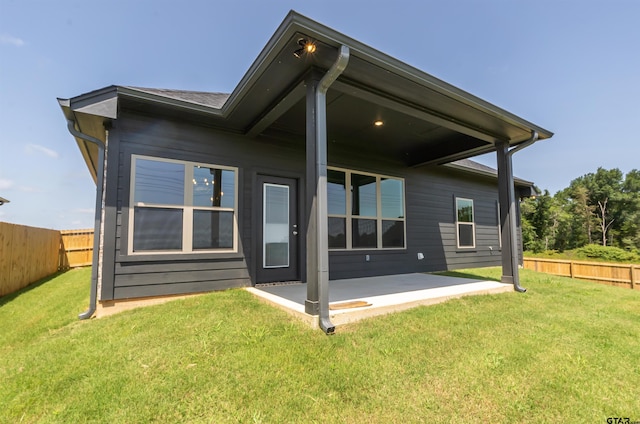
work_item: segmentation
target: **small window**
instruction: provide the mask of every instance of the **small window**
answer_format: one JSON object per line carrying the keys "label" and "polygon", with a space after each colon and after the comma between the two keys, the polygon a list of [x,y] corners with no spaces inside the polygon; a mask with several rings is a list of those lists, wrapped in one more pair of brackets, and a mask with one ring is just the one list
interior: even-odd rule
{"label": "small window", "polygon": [[131,195],[129,229],[129,253],[178,253],[235,251],[237,235],[236,221],[237,201],[237,169],[189,162],[132,155]]}
{"label": "small window", "polygon": [[456,198],[456,214],[457,222],[456,220],[457,232],[457,246],[460,248],[475,248],[475,234],[474,211],[473,200],[462,198]]}

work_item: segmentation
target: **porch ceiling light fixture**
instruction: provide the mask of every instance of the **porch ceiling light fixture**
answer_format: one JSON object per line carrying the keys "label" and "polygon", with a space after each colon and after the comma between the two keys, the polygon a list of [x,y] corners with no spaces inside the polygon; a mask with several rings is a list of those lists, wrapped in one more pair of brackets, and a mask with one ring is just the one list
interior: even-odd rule
{"label": "porch ceiling light fixture", "polygon": [[373,122],[374,126],[379,127],[383,126],[384,125],[384,121],[380,120],[377,120]]}
{"label": "porch ceiling light fixture", "polygon": [[297,58],[302,58],[300,57],[304,54],[303,53],[311,54],[315,52],[316,50],[316,45],[304,38],[300,38],[299,40],[298,38],[298,44],[300,47],[299,49],[295,50],[293,54]]}

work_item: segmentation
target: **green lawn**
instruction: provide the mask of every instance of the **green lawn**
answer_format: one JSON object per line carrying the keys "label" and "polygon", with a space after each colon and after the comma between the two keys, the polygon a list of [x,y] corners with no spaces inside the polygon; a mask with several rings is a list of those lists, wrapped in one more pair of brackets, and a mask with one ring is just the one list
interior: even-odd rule
{"label": "green lawn", "polygon": [[[631,421],[640,419],[640,292],[522,271],[522,282],[529,292],[473,297],[371,319],[339,329],[334,337],[309,329],[283,312],[262,303],[243,290],[218,292],[127,312],[98,320],[78,321],[76,315],[87,307],[90,273],[88,269],[70,271],[26,291],[0,299],[0,422],[129,423],[141,422],[272,423],[290,422],[349,423],[478,422],[605,423],[608,417],[630,417]],[[496,279],[499,269],[468,269],[464,273]]]}

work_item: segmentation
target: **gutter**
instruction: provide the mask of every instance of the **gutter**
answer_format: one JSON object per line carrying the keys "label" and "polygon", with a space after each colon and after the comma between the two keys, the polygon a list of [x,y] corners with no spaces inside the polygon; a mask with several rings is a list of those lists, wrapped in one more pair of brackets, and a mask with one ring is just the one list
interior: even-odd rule
{"label": "gutter", "polygon": [[[519,285],[518,262],[518,254],[519,250],[517,247],[517,234],[515,230],[517,227],[515,201],[515,190],[513,181],[508,185],[509,211],[509,224],[512,230],[510,231],[511,257],[511,263],[514,276],[513,285],[515,291],[522,293],[526,292],[527,289]],[[508,166],[512,174],[512,156],[517,152],[533,144],[538,141],[539,135],[537,131],[533,130],[530,138],[524,142],[506,152],[506,157],[509,164]],[[513,252],[517,252],[514,256]]]}
{"label": "gutter", "polygon": [[329,274],[328,235],[328,224],[327,175],[327,147],[326,94],[329,88],[347,67],[350,55],[350,48],[342,44],[336,61],[319,82],[315,97],[316,119],[315,127],[316,131],[316,169],[318,177],[316,207],[317,227],[318,281],[319,321],[320,328],[327,334],[334,334],[335,326],[331,323],[329,313],[328,288]]}
{"label": "gutter", "polygon": [[104,173],[104,159],[106,146],[101,140],[83,133],[75,129],[75,122],[71,119],[67,119],[67,127],[70,133],[75,137],[94,144],[98,146],[98,157],[97,182],[95,208],[94,237],[91,280],[90,301],[89,308],[84,312],[78,315],[79,320],[84,320],[92,317],[96,310],[98,278],[98,263],[99,257],[102,202]]}

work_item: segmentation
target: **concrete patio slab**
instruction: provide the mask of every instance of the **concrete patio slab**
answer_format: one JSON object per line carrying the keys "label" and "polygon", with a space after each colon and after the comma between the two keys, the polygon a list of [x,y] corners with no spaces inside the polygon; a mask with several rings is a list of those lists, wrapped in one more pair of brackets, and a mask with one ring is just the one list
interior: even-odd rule
{"label": "concrete patio slab", "polygon": [[[450,299],[473,295],[502,293],[514,291],[512,285],[491,281],[427,274],[414,273],[351,279],[335,280],[329,281],[329,304],[339,307],[330,311],[330,318],[333,324],[337,326],[354,322],[366,318],[400,311],[419,306],[440,303]],[[306,284],[273,285],[246,288],[249,292],[297,317],[315,328],[318,328],[318,317],[305,313],[304,306],[307,288]],[[347,302],[365,306],[347,307]]]}

